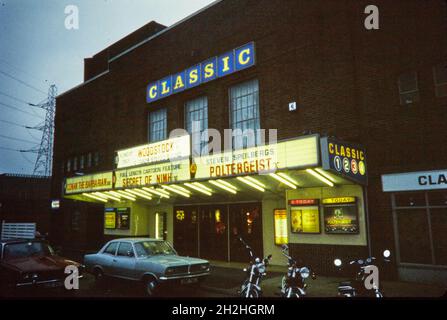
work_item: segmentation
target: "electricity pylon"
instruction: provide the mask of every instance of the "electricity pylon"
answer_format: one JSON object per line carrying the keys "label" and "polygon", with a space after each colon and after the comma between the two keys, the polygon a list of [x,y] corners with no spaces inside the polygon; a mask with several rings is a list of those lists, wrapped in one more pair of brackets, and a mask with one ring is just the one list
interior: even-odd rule
{"label": "electricity pylon", "polygon": [[47,177],[51,176],[52,172],[53,143],[54,139],[54,121],[55,117],[56,101],[57,89],[56,85],[51,85],[48,92],[48,96],[47,101],[41,104],[37,105],[30,104],[30,105],[44,109],[46,112],[45,120],[43,126],[39,128],[42,132],[42,136],[39,148],[36,153],[38,153],[33,173],[34,175],[47,176]]}

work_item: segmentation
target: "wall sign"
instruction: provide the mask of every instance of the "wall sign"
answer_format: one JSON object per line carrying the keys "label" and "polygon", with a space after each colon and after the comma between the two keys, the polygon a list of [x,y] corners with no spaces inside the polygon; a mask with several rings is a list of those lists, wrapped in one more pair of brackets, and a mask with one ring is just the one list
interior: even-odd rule
{"label": "wall sign", "polygon": [[196,166],[195,177],[197,179],[216,178],[255,173],[266,173],[276,169],[294,168],[318,165],[319,161],[318,156],[318,137],[315,135],[293,140],[282,142],[275,144],[225,152],[220,154],[216,154],[192,159]]}
{"label": "wall sign", "polygon": [[66,179],[65,188],[65,194],[71,194],[87,192],[94,192],[103,190],[107,190],[112,188],[112,180],[113,176],[112,172],[108,172],[104,173],[100,173],[91,175],[80,176]]}
{"label": "wall sign", "polygon": [[291,215],[291,229],[292,233],[315,234],[320,233],[320,215],[319,210],[318,199],[295,199],[288,202],[292,205],[290,209]]}
{"label": "wall sign", "polygon": [[366,151],[362,146],[340,141],[329,137],[321,138],[321,152],[323,169],[332,171],[347,178],[363,185],[367,185]]}
{"label": "wall sign", "polygon": [[414,172],[407,173],[403,173],[382,175],[382,187],[384,192],[414,191],[423,190],[432,190],[447,189],[447,170],[440,170],[436,171]]}
{"label": "wall sign", "polygon": [[105,208],[104,219],[104,228],[108,230],[118,229],[121,230],[130,230],[130,208]]}
{"label": "wall sign", "polygon": [[123,188],[138,187],[162,184],[166,184],[178,181],[185,181],[190,179],[190,159],[185,159],[183,160],[156,164],[135,168],[117,170],[115,174],[116,177],[115,188]]}
{"label": "wall sign", "polygon": [[130,208],[118,208],[116,209],[117,215],[117,229],[124,230],[129,230],[130,228]]}
{"label": "wall sign", "polygon": [[288,240],[287,219],[287,210],[285,209],[275,209],[274,212],[274,233],[275,245],[279,245],[288,244]]}
{"label": "wall sign", "polygon": [[359,234],[358,209],[356,201],[346,201],[353,197],[342,197],[340,198],[323,199],[322,203],[324,204],[324,216],[325,232],[329,234]]}
{"label": "wall sign", "polygon": [[104,219],[104,228],[107,229],[116,229],[116,209],[114,208],[105,208]]}
{"label": "wall sign", "polygon": [[186,69],[183,71],[166,77],[158,81],[149,84],[147,88],[147,104],[177,93],[187,90],[205,83],[228,75],[237,72],[255,65],[255,44],[252,42],[219,56],[208,59],[201,63]]}
{"label": "wall sign", "polygon": [[177,137],[162,141],[117,151],[116,162],[118,169],[163,161],[171,161],[185,158],[190,156],[190,135],[184,135],[186,136]]}

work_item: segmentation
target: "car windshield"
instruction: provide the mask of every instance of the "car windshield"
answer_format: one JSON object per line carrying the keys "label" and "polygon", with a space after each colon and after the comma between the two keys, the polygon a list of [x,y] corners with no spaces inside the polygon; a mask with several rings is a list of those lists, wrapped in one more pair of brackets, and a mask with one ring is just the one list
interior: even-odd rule
{"label": "car windshield", "polygon": [[29,257],[39,255],[55,255],[53,250],[48,244],[41,242],[26,242],[22,243],[14,243],[5,245],[3,257],[5,259],[11,259]]}
{"label": "car windshield", "polygon": [[144,257],[154,255],[175,255],[176,253],[175,251],[169,243],[165,241],[143,241],[141,242],[135,243],[135,249],[138,257]]}

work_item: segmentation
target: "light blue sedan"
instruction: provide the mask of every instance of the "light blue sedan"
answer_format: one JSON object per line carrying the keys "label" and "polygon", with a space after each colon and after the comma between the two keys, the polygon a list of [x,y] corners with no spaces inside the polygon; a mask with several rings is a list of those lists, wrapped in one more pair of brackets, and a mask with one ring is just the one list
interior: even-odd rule
{"label": "light blue sedan", "polygon": [[188,284],[197,283],[210,274],[210,265],[208,261],[196,258],[179,256],[172,246],[166,241],[147,238],[125,238],[109,241],[97,254],[89,254],[84,256],[84,262],[87,271],[93,274],[98,284],[107,276],[130,280],[142,283],[146,294],[152,296],[159,284],[165,283]]}

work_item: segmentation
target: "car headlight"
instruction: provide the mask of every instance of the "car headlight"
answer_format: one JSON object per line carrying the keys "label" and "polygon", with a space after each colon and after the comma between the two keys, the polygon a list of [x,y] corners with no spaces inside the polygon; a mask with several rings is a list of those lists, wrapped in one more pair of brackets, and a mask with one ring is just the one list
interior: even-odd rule
{"label": "car headlight", "polygon": [[171,267],[170,267],[166,269],[165,272],[166,275],[170,275],[174,273],[175,271],[175,269]]}
{"label": "car headlight", "polygon": [[200,267],[201,271],[208,271],[209,269],[209,265],[201,265]]}
{"label": "car headlight", "polygon": [[31,276],[29,273],[25,273],[23,276],[24,281],[25,280],[28,280]]}
{"label": "car headlight", "polygon": [[310,275],[310,270],[306,267],[302,267],[300,270],[301,277],[304,279],[308,278]]}

